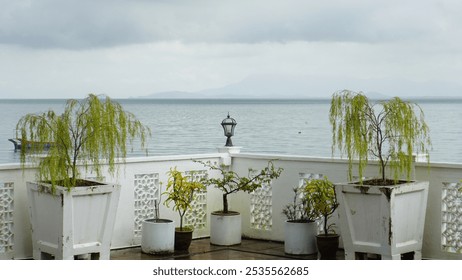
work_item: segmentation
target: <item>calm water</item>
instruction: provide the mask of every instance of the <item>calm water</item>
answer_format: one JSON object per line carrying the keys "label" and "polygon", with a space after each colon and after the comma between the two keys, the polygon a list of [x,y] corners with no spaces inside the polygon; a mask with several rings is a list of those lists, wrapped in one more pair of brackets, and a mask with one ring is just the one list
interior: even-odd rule
{"label": "calm water", "polygon": [[[212,153],[225,144],[225,139],[220,123],[229,113],[238,122],[232,144],[243,147],[241,152],[275,153],[327,157],[331,157],[331,128],[328,120],[329,100],[150,100],[128,99],[119,101],[127,111],[134,113],[143,123],[152,129],[153,135],[149,142],[149,155],[164,155]],[[462,163],[462,143],[459,138],[462,134],[462,99],[460,100],[433,100],[417,101],[426,114],[426,122],[430,126],[433,148],[430,157],[433,162],[451,162]],[[14,145],[7,140],[14,137],[15,126],[20,117],[28,113],[36,113],[51,109],[63,111],[65,100],[0,100],[0,163],[18,162],[19,154],[14,152]],[[141,156],[145,154],[135,150],[131,156]]]}

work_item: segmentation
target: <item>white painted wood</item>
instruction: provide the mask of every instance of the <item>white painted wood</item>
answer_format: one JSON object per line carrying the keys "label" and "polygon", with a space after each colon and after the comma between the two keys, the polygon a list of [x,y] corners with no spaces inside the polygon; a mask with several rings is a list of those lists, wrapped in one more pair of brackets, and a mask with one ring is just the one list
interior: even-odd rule
{"label": "white painted wood", "polygon": [[76,187],[68,191],[67,188],[57,186],[55,194],[51,194],[50,186],[45,184],[39,185],[28,181],[27,186],[29,202],[29,210],[32,232],[33,259],[42,259],[54,256],[55,259],[74,259],[75,256],[91,254],[92,258],[109,259],[112,235],[120,192],[120,186],[112,184],[98,185],[87,187]]}
{"label": "white painted wood", "polygon": [[414,258],[421,258],[421,253],[429,184],[428,182],[413,182],[392,186],[361,186],[354,184],[336,184],[336,191],[339,203],[339,222],[345,251],[346,259],[355,259],[356,253],[368,253],[381,255],[383,259],[398,259],[401,254],[415,252]]}

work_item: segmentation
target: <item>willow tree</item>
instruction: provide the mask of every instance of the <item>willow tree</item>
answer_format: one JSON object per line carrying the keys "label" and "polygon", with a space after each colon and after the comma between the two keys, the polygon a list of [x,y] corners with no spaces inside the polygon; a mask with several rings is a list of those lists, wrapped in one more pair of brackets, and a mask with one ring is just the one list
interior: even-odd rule
{"label": "willow tree", "polygon": [[[72,99],[68,100],[62,114],[58,114],[52,110],[42,113],[25,115],[18,122],[16,127],[17,135],[21,142],[20,160],[23,168],[29,158],[38,165],[37,180],[51,183],[53,192],[56,185],[60,185],[69,188],[76,186],[81,173],[79,166],[83,166],[85,171],[92,170],[98,178],[102,178],[102,166],[107,164],[109,173],[115,174],[118,159],[125,160],[127,153],[127,149],[136,139],[140,139],[141,148],[146,150],[146,140],[151,133],[149,128],[144,126],[132,113],[125,111],[121,105],[108,97],[89,94],[87,98],[80,100]],[[44,156],[27,156],[38,154],[44,154]]]}
{"label": "willow tree", "polygon": [[349,160],[349,176],[351,181],[353,161],[358,160],[358,172],[360,183],[363,183],[363,171],[367,164],[370,156],[378,160],[381,183],[387,182],[386,172],[387,168],[391,171],[393,182],[397,182],[402,174],[406,174],[406,180],[409,181],[412,173],[413,155],[417,153],[427,153],[431,144],[429,133],[429,129],[424,119],[424,113],[420,106],[415,103],[405,101],[397,97],[373,103],[362,93],[345,90],[334,93],[331,101],[330,114],[330,122],[332,126],[333,139],[332,152],[338,149],[342,154],[346,154]]}

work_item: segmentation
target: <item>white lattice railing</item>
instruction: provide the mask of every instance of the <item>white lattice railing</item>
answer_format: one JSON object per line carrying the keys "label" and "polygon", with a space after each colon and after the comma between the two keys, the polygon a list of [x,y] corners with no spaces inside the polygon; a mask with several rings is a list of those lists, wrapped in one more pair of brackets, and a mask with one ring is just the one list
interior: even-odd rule
{"label": "white lattice railing", "polygon": [[458,183],[444,183],[442,191],[442,249],[447,252],[456,253],[462,253],[462,184]]}
{"label": "white lattice railing", "polygon": [[14,185],[11,181],[7,183],[0,183],[0,260],[2,255],[6,256],[13,252],[14,234],[14,221],[13,217],[14,209]]}
{"label": "white lattice railing", "polygon": [[135,174],[134,179],[134,217],[135,215],[134,224],[134,238],[141,238],[142,222],[145,220],[154,218],[154,210],[156,202],[159,203],[160,199],[161,190],[159,178],[159,173],[152,173],[148,174]]}
{"label": "white lattice railing", "polygon": [[[184,217],[184,221],[185,225],[193,226],[195,230],[200,230],[206,228],[207,224],[207,190],[203,190],[194,194],[194,199],[191,205],[191,209],[187,211]],[[192,181],[199,181],[207,176],[207,170],[202,170],[196,171],[186,171],[185,174],[187,177],[192,176]]]}
{"label": "white lattice railing", "polygon": [[[348,161],[344,160],[275,155],[233,154],[231,162],[224,153],[204,155],[191,155],[129,159],[122,168],[125,171],[116,177],[106,175],[106,180],[122,185],[122,191],[117,212],[117,217],[112,245],[116,248],[139,245],[142,221],[153,217],[154,202],[159,200],[162,182],[167,180],[166,174],[171,167],[178,166],[179,170],[193,171],[194,176],[221,176],[216,172],[207,170],[202,172],[203,166],[190,159],[228,163],[232,169],[242,174],[248,173],[248,168],[258,168],[266,165],[267,161],[277,158],[277,166],[284,169],[282,176],[252,194],[241,193],[234,195],[231,200],[234,210],[243,213],[243,235],[254,238],[283,241],[284,218],[281,213],[283,206],[292,201],[292,188],[303,184],[305,179],[321,177],[321,173],[334,182],[346,182],[348,172]],[[462,164],[444,164],[432,163],[429,170],[426,164],[416,164],[416,175],[419,180],[428,180],[430,184],[425,230],[423,254],[423,258],[448,259],[462,259],[462,193],[453,185],[443,185],[442,180],[458,182],[462,173]],[[0,258],[27,258],[31,256],[30,235],[30,227],[28,217],[28,202],[25,190],[26,181],[35,180],[35,171],[32,167],[23,172],[18,164],[0,165],[0,182],[10,182],[0,184]],[[221,207],[221,192],[211,186],[206,192],[198,193],[191,212],[187,214],[186,224],[194,224],[198,230],[195,237],[206,237],[209,233],[208,221],[210,212]],[[178,223],[178,215],[171,209],[160,203],[162,216],[173,219]]]}
{"label": "white lattice railing", "polygon": [[250,194],[250,204],[251,202],[250,211],[250,220],[251,228],[262,230],[271,231],[273,222],[272,210],[273,206],[272,190],[272,183],[269,184],[265,184],[261,187]]}

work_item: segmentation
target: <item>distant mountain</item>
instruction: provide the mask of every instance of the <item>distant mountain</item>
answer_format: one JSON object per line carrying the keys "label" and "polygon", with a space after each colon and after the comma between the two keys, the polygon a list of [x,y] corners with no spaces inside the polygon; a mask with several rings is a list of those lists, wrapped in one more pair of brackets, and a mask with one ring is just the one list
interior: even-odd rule
{"label": "distant mountain", "polygon": [[155,93],[142,98],[330,98],[330,93],[334,91],[333,87],[326,89],[323,83],[315,79],[308,79],[305,77],[301,77],[274,75],[260,75],[249,77],[239,82],[216,88],[212,88],[194,92],[186,92],[176,91]]}
{"label": "distant mountain", "polygon": [[331,77],[325,78],[306,76],[262,75],[255,75],[247,78],[239,82],[216,88],[212,88],[194,92],[176,91],[161,92],[141,97],[145,98],[229,98],[302,98],[316,98],[329,99],[334,92],[345,89],[364,92],[369,98],[376,99],[386,99],[394,96],[398,96],[403,98],[418,97],[438,97],[442,95],[450,97],[462,97],[462,90],[461,86],[439,82],[418,82],[401,79],[359,79]]}
{"label": "distant mountain", "polygon": [[335,90],[333,86],[326,86],[328,81],[321,81],[317,79],[302,77],[274,75],[260,75],[249,77],[239,82],[216,88],[212,88],[194,92],[176,91],[171,91],[155,93],[147,96],[143,96],[142,98],[195,98],[216,98],[220,99],[229,98],[252,98],[256,99],[261,98],[330,98],[330,96]]}
{"label": "distant mountain", "polygon": [[196,98],[200,97],[199,95],[194,93],[182,91],[166,91],[164,92],[160,92],[152,94],[147,96],[143,96],[142,98],[146,98],[169,99],[179,99],[192,98]]}

